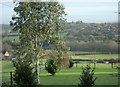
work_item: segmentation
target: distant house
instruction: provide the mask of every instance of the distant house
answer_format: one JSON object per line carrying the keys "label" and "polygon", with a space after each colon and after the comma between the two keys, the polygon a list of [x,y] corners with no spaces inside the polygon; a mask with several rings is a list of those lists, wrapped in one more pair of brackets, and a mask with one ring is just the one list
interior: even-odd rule
{"label": "distant house", "polygon": [[2,60],[8,60],[10,56],[10,53],[7,51],[3,51],[2,54]]}
{"label": "distant house", "polygon": [[4,55],[5,57],[9,57],[10,55],[7,50]]}

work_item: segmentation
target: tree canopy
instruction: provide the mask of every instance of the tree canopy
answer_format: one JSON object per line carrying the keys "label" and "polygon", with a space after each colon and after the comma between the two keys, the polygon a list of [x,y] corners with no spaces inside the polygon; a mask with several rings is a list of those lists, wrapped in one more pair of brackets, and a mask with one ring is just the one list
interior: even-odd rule
{"label": "tree canopy", "polygon": [[25,55],[31,55],[36,62],[36,67],[37,81],[39,85],[39,57],[40,59],[44,51],[43,49],[43,45],[45,42],[50,43],[50,42],[54,43],[55,46],[54,46],[57,51],[63,50],[63,47],[59,47],[61,46],[65,46],[62,40],[59,36],[59,32],[63,29],[61,25],[63,24],[65,20],[64,17],[66,15],[64,9],[63,5],[59,4],[59,2],[17,2],[15,7],[14,10],[16,13],[16,15],[12,17],[12,20],[14,20],[10,22],[12,26],[14,26],[13,30],[15,31],[19,31],[20,46],[19,50],[23,50],[22,51],[18,51],[22,56]]}

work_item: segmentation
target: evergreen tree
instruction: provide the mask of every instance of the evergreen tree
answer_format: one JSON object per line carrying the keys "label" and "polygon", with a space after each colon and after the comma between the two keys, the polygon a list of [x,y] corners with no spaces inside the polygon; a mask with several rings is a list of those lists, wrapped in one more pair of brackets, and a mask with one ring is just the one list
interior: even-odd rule
{"label": "evergreen tree", "polygon": [[31,56],[26,52],[25,51],[24,56],[19,55],[17,59],[18,60],[16,60],[13,62],[15,67],[15,72],[13,76],[13,78],[18,87],[36,87],[36,76],[34,75],[36,75],[33,69],[34,67],[30,64],[32,64]]}
{"label": "evergreen tree", "polygon": [[45,70],[46,68],[47,72],[53,75],[55,75],[55,73],[56,73],[58,69],[58,65],[56,60],[53,58],[49,59],[48,59],[45,65]]}
{"label": "evergreen tree", "polygon": [[80,78],[80,84],[77,86],[82,87],[93,87],[95,85],[95,81],[97,78],[98,77],[94,78],[94,69],[95,68],[91,69],[90,65],[87,65],[84,69],[83,67],[82,76],[81,74],[79,80]]}

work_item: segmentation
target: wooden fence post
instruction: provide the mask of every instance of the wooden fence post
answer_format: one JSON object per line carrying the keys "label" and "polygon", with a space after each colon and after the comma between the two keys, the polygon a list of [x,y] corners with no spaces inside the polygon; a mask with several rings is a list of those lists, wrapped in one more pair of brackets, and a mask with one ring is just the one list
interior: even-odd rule
{"label": "wooden fence post", "polygon": [[13,84],[12,72],[10,72],[10,77],[11,87]]}
{"label": "wooden fence post", "polygon": [[77,64],[76,62],[76,66],[77,68]]}

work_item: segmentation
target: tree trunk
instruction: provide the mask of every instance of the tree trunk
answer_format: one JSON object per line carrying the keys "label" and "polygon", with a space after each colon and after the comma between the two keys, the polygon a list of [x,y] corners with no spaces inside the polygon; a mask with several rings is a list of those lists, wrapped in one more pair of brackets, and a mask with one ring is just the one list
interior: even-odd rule
{"label": "tree trunk", "polygon": [[38,86],[40,84],[39,73],[40,72],[39,69],[39,59],[37,57],[36,62],[36,72],[37,82]]}
{"label": "tree trunk", "polygon": [[[36,73],[37,85],[40,85],[40,81],[39,74],[40,73],[39,68],[39,58],[37,56],[37,50],[36,53]],[[37,35],[36,38],[35,43],[36,41],[35,46],[36,51],[38,47],[38,46],[37,42],[38,43]]]}

